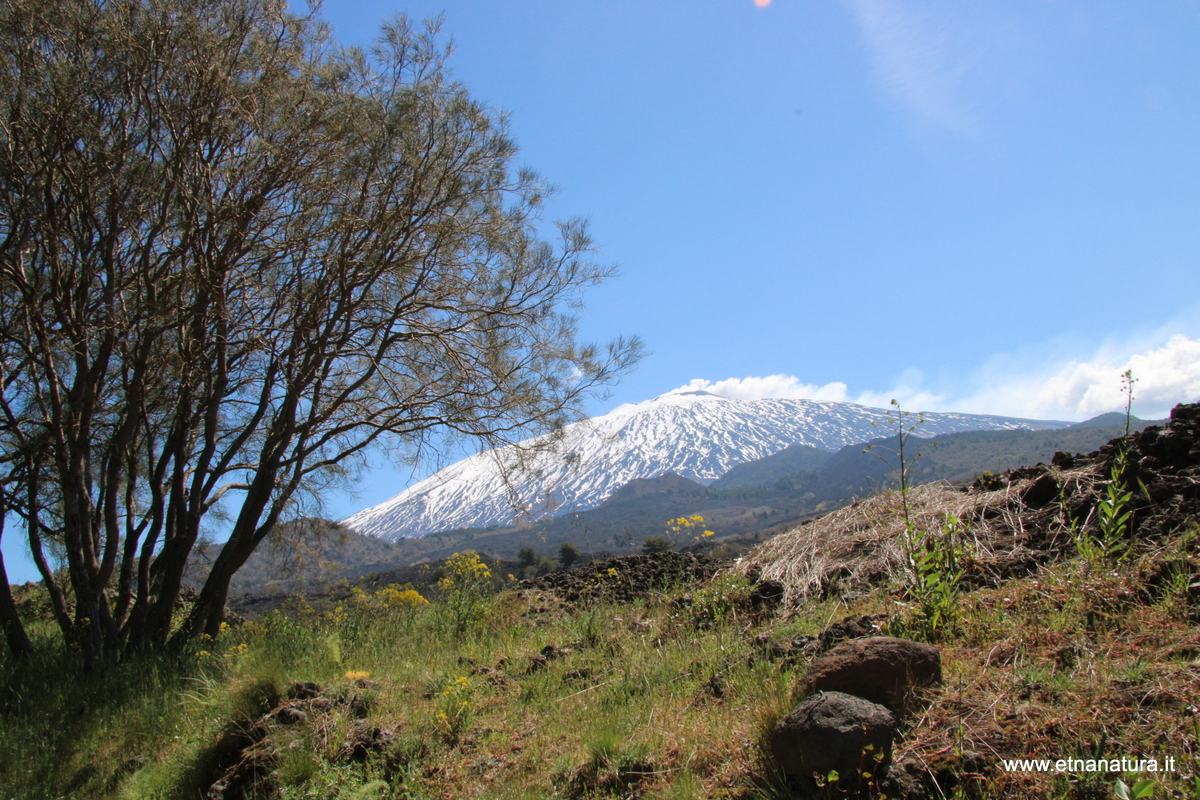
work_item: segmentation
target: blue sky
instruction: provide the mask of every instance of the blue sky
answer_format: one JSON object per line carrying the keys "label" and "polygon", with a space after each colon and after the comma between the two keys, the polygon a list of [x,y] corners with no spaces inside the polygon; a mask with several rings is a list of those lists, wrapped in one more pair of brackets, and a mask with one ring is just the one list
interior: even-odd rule
{"label": "blue sky", "polygon": [[[884,402],[895,394],[918,406],[1055,418],[1084,418],[1119,403],[1119,373],[1131,363],[1141,378],[1139,411],[1153,415],[1200,393],[1200,8],[1195,2],[949,2],[765,0],[582,0],[328,2],[322,12],[342,42],[370,43],[381,20],[402,11],[417,19],[441,13],[457,48],[450,65],[475,96],[509,113],[521,160],[561,187],[548,214],[588,217],[605,261],[620,265],[621,276],[591,293],[583,321],[584,336],[599,341],[618,333],[642,335],[652,354],[594,413],[700,380],[785,376],[759,389]],[[1112,385],[1084,399],[1092,380]]]}
{"label": "blue sky", "polygon": [[[1139,379],[1135,414],[1162,417],[1174,402],[1200,399],[1200,3],[1196,2],[809,0],[418,0],[409,2],[326,0],[321,13],[342,43],[370,45],[383,20],[403,12],[416,20],[440,14],[457,48],[449,65],[477,98],[508,112],[523,164],[559,186],[548,217],[585,216],[607,262],[619,265],[620,276],[590,293],[581,322],[584,338],[601,341],[620,334],[642,336],[652,354],[589,414],[693,384],[734,396],[801,396],[883,405],[898,396],[906,407],[1079,420],[1121,406],[1119,374],[1130,367]],[[411,474],[380,468],[363,481],[358,496],[331,497],[326,513],[338,519],[401,491]]]}
{"label": "blue sky", "polygon": [[[733,396],[803,396],[883,405],[896,396],[908,407],[1078,420],[1123,406],[1119,373],[1131,367],[1139,380],[1135,414],[1162,417],[1175,402],[1200,399],[1200,2],[909,2],[905,0],[434,0],[403,3],[326,1],[322,13],[340,42],[369,44],[383,19],[402,12],[417,20],[440,14],[457,48],[449,65],[476,97],[509,113],[520,160],[560,187],[547,213],[588,218],[605,262],[619,264],[620,276],[589,294],[581,331],[591,341],[637,333],[652,353],[592,414],[692,384]],[[349,511],[387,499],[407,481],[379,472],[344,507]]]}

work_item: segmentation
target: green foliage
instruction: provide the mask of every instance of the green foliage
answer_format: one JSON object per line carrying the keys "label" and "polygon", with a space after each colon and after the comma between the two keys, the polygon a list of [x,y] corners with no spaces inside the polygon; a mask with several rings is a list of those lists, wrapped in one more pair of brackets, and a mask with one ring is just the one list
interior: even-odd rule
{"label": "green foliage", "polygon": [[281,755],[275,770],[278,777],[279,782],[285,786],[297,786],[307,783],[317,776],[320,769],[320,763],[312,750],[306,747],[287,748]]}
{"label": "green foliage", "polygon": [[1113,461],[1108,482],[1105,486],[1103,494],[1097,506],[1097,535],[1095,543],[1103,557],[1122,563],[1129,554],[1130,542],[1129,537],[1132,521],[1133,492],[1126,486],[1126,475],[1128,463],[1128,452],[1123,441]]}
{"label": "green foliage", "polygon": [[387,621],[399,622],[402,627],[409,631],[415,621],[418,614],[431,605],[429,601],[409,585],[390,584],[369,593],[359,587],[352,587],[350,605],[355,629],[372,629]]}
{"label": "green foliage", "polygon": [[517,559],[517,569],[521,577],[529,579],[554,571],[559,565],[554,559],[544,556],[540,556],[533,547],[527,546],[520,549]]}
{"label": "green foliage", "polygon": [[560,544],[558,559],[563,568],[568,569],[578,560],[580,554],[577,546],[571,542],[567,541]]}
{"label": "green foliage", "polygon": [[894,397],[890,402],[893,409],[887,413],[887,425],[896,432],[896,448],[879,445],[871,445],[864,452],[878,448],[894,456],[894,463],[878,453],[880,459],[892,466],[898,484],[904,525],[901,544],[907,563],[908,579],[905,589],[907,596],[917,604],[917,617],[912,623],[917,633],[930,641],[936,640],[955,625],[958,617],[959,584],[965,574],[965,563],[972,553],[963,538],[960,520],[950,515],[944,517],[940,532],[919,531],[913,521],[909,500],[914,463],[922,454],[920,449],[913,450],[908,440],[925,420],[923,414],[904,411]]}
{"label": "green foliage", "polygon": [[1153,796],[1156,784],[1153,780],[1147,779],[1137,781],[1130,785],[1126,784],[1123,780],[1118,779],[1115,784],[1114,789],[1116,796],[1119,800],[1136,800]]}
{"label": "green foliage", "polygon": [[[326,762],[320,762],[317,770],[304,781],[280,786],[279,800],[381,800],[398,796],[391,794],[388,782],[377,778],[364,780],[360,770],[352,766],[330,764]],[[402,794],[398,797],[408,797]]]}
{"label": "green foliage", "polygon": [[479,688],[469,677],[458,677],[446,684],[436,698],[435,725],[449,737],[456,740],[470,727],[475,715],[475,698]]}
{"label": "green foliage", "polygon": [[570,629],[573,633],[573,640],[578,641],[588,647],[595,647],[602,641],[605,624],[604,614],[598,609],[593,606],[576,612],[571,618]]}
{"label": "green foliage", "polygon": [[642,782],[654,769],[649,749],[644,744],[623,736],[612,722],[603,722],[590,736],[587,742],[588,760],[576,771],[573,782],[579,792],[588,795],[594,792],[602,794],[624,794],[629,788]]}
{"label": "green foliage", "polygon": [[375,779],[368,782],[359,787],[350,789],[345,789],[340,796],[345,798],[345,800],[380,800],[390,788],[387,782],[379,779]]}
{"label": "green foliage", "polygon": [[[1119,440],[1102,494],[1096,508],[1096,526],[1094,532],[1088,530],[1086,525],[1074,520],[1068,522],[1078,554],[1089,563],[1107,561],[1124,562],[1130,555],[1135,494],[1130,484],[1130,441],[1131,409],[1135,380],[1130,369],[1121,375],[1126,400],[1125,421],[1125,436]],[[1146,494],[1145,486],[1140,486],[1142,493]]]}
{"label": "green foliage", "polygon": [[444,563],[438,583],[440,602],[436,609],[448,629],[457,636],[481,626],[488,599],[494,591],[493,577],[490,569],[473,549],[451,555]]}
{"label": "green foliage", "polygon": [[935,641],[954,628],[959,620],[960,584],[966,572],[966,565],[973,556],[972,549],[963,536],[963,527],[957,518],[947,515],[938,533],[921,533],[910,525],[906,527],[903,544],[908,564],[908,582],[905,593],[917,604],[916,630],[929,641]]}
{"label": "green foliage", "polygon": [[1126,398],[1125,421],[1125,434],[1119,444],[1110,472],[1110,479],[1098,506],[1099,545],[1105,556],[1120,562],[1128,555],[1130,542],[1127,535],[1131,533],[1133,493],[1128,485],[1129,449],[1129,435],[1135,380],[1131,370],[1126,370],[1122,375],[1122,384]]}
{"label": "green foliage", "polygon": [[642,552],[648,554],[658,553],[671,551],[674,547],[674,543],[668,538],[664,536],[653,536],[645,539],[642,546]]}
{"label": "green foliage", "polygon": [[747,608],[754,585],[742,575],[731,573],[721,573],[704,586],[695,592],[691,609],[693,619],[700,627],[708,627],[721,622],[731,620],[739,610]]}

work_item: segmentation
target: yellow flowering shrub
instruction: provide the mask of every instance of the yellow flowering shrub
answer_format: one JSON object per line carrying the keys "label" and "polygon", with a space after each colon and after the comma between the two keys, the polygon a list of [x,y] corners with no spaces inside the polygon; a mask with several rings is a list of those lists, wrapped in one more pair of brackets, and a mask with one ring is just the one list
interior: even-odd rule
{"label": "yellow flowering shrub", "polygon": [[701,515],[697,514],[690,516],[667,520],[665,534],[674,544],[678,544],[681,538],[689,537],[697,541],[714,535],[713,531],[704,528],[705,518]]}
{"label": "yellow flowering shrub", "polygon": [[451,555],[443,565],[437,585],[442,601],[440,611],[454,633],[461,634],[481,621],[488,597],[493,591],[492,572],[476,551],[469,550]]}
{"label": "yellow flowering shrub", "polygon": [[360,635],[375,628],[380,621],[387,619],[399,620],[407,627],[411,625],[417,612],[421,607],[429,605],[429,601],[409,585],[390,584],[371,593],[358,586],[350,587],[349,608],[340,603],[329,617],[331,621],[341,626],[343,631],[351,635]]}
{"label": "yellow flowering shrub", "polygon": [[391,609],[410,610],[430,603],[420,593],[411,588],[402,588],[394,584],[391,584],[374,592],[374,598],[386,608]]}
{"label": "yellow flowering shrub", "polygon": [[455,553],[447,559],[443,568],[443,573],[438,582],[438,588],[445,594],[468,591],[472,588],[482,585],[490,585],[491,579],[491,571],[474,550],[468,550],[460,553]]}
{"label": "yellow flowering shrub", "polygon": [[474,706],[473,701],[478,687],[467,677],[458,677],[447,685],[435,698],[436,710],[434,716],[435,723],[450,736],[456,738],[470,725],[474,715]]}

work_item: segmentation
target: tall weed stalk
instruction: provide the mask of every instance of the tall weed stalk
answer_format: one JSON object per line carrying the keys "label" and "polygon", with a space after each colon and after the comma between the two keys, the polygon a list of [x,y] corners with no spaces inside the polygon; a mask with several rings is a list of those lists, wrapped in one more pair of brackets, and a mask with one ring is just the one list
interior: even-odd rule
{"label": "tall weed stalk", "polygon": [[959,620],[959,608],[960,584],[965,576],[967,563],[973,556],[972,549],[963,536],[963,528],[959,519],[947,514],[938,533],[920,533],[910,526],[906,529],[905,550],[908,559],[909,577],[907,593],[916,603],[918,614],[916,629],[926,639],[932,642],[956,627]]}
{"label": "tall weed stalk", "polygon": [[[1081,525],[1071,520],[1070,525],[1077,552],[1086,562],[1114,561],[1120,564],[1130,556],[1134,493],[1130,484],[1131,410],[1136,381],[1130,369],[1121,375],[1123,391],[1126,397],[1124,435],[1118,442],[1104,490],[1096,507],[1096,527],[1093,533],[1087,530],[1086,521]],[[1142,493],[1146,493],[1145,487],[1141,486]]]}

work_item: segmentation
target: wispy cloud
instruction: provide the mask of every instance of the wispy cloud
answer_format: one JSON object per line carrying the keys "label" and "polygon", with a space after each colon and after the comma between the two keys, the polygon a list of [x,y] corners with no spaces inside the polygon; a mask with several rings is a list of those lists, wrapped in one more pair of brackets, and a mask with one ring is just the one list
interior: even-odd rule
{"label": "wispy cloud", "polygon": [[962,392],[940,392],[925,386],[922,374],[914,369],[901,374],[889,389],[851,392],[845,383],[809,384],[791,375],[733,378],[714,382],[698,378],[676,391],[703,390],[734,399],[789,398],[858,403],[875,407],[886,407],[893,397],[910,410],[969,412],[1046,419],[1080,420],[1125,407],[1121,375],[1131,369],[1136,380],[1134,413],[1145,418],[1161,418],[1177,402],[1200,402],[1200,340],[1176,333],[1149,344],[1119,346],[1108,343],[1085,357],[1038,364],[1001,355],[973,375]]}
{"label": "wispy cloud", "polygon": [[964,98],[963,86],[972,61],[971,49],[956,41],[954,24],[945,9],[940,16],[930,3],[918,4],[904,0],[848,0],[870,53],[877,78],[892,97],[918,119],[964,134],[976,132],[978,124]]}
{"label": "wispy cloud", "polygon": [[780,374],[762,377],[731,378],[715,382],[702,379],[693,379],[690,383],[675,390],[675,392],[704,391],[731,399],[747,399],[780,398],[808,399],[838,402],[848,402],[847,385],[843,382],[833,382],[822,386],[805,383],[793,376]]}

